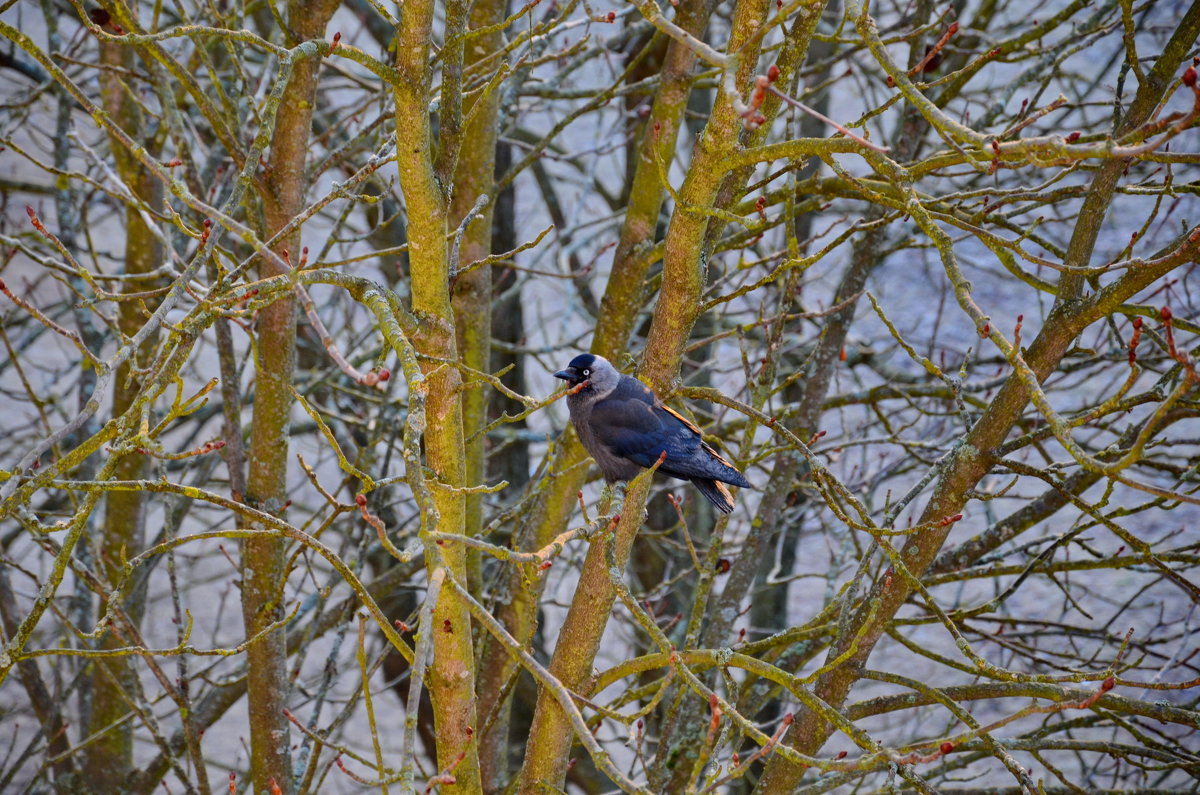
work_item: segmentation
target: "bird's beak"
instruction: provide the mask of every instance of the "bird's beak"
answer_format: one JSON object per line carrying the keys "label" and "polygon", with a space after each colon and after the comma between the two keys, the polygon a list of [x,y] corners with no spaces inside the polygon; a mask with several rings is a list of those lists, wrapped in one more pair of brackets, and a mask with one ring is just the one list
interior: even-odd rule
{"label": "bird's beak", "polygon": [[570,367],[559,371],[553,374],[557,378],[572,382],[579,380],[580,375],[576,369]]}

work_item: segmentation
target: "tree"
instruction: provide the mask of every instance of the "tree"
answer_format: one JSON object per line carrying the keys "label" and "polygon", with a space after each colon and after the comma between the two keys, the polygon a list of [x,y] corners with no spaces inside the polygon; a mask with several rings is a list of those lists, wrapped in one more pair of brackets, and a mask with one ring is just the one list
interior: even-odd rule
{"label": "tree", "polygon": [[[0,471],[0,695],[11,746],[0,772],[4,784],[65,792],[233,791],[648,792],[1172,792],[1196,787],[1197,664],[1190,639],[1198,596],[1195,311],[1199,3],[889,4],[748,0],[620,4],[293,0],[284,4],[10,4],[0,12],[8,114],[0,126],[5,153],[0,376],[9,446]],[[605,355],[693,418],[753,482],[731,517],[717,516],[691,489],[649,473],[624,486],[604,486],[568,425],[550,374],[584,348]]]}

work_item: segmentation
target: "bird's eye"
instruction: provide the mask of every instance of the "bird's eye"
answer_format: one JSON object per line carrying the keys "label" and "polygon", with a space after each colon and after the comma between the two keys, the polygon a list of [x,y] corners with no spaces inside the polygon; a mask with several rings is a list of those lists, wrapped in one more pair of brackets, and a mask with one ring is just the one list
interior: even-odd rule
{"label": "bird's eye", "polygon": [[583,369],[581,373],[585,376],[589,376],[590,374],[590,369]]}

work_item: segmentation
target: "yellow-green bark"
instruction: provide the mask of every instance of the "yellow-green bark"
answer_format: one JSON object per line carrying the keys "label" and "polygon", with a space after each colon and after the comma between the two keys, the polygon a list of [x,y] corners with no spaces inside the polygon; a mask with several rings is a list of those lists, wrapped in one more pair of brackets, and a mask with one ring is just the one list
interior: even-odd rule
{"label": "yellow-green bark", "polygon": [[[496,88],[463,109],[469,118],[462,137],[470,144],[461,149],[453,180],[454,191],[449,210],[449,224],[456,229],[474,208],[480,197],[486,195],[489,200],[466,227],[458,251],[457,267],[463,269],[491,254],[492,210],[495,202],[494,177],[500,91]],[[464,365],[483,373],[489,369],[491,349],[492,269],[486,265],[452,277],[452,302],[455,316],[458,349]],[[487,422],[487,407],[491,389],[473,387],[463,395],[463,428],[467,438],[476,437],[466,444],[466,482],[471,485],[482,485],[485,475],[486,439],[479,432]],[[472,39],[470,48],[464,48],[464,71],[490,55],[504,44],[499,31]],[[490,27],[504,18],[505,6],[500,0],[489,0],[473,4],[470,29]],[[467,497],[466,532],[476,535],[481,528],[483,495],[473,494]],[[474,582],[477,573],[474,569],[471,573]]]}
{"label": "yellow-green bark", "polygon": [[[290,291],[259,312],[255,327],[255,397],[247,458],[246,503],[269,513],[281,515],[287,502],[288,447],[295,355],[297,306]],[[247,648],[247,689],[250,729],[251,772],[256,793],[270,793],[275,786],[286,795],[294,790],[289,723],[284,713],[290,688],[287,666],[287,633],[283,626],[264,634]],[[261,192],[264,237],[270,239],[303,209],[308,184],[305,172],[320,61],[306,57],[295,64],[277,114]],[[285,540],[266,537],[242,541],[242,614],[247,637],[255,636],[283,618],[282,599],[287,579]],[[287,5],[287,19],[298,42],[321,36],[328,20],[337,6],[337,0],[309,3],[293,0]],[[286,274],[284,253],[299,263],[302,232],[298,229],[276,243],[273,249],[280,259],[263,257],[259,268],[262,277]]]}
{"label": "yellow-green bark", "polygon": [[[430,51],[434,2],[422,0],[404,5],[397,43],[397,67],[403,79],[394,86],[397,130],[406,131],[397,141],[397,163],[406,207],[413,313],[421,326],[413,344],[420,355],[457,362],[459,356],[454,314],[450,294],[450,255],[446,240],[449,224],[448,184],[457,153],[444,148],[435,155],[427,106],[431,82]],[[433,632],[433,662],[429,670],[428,685],[434,711],[438,769],[454,768],[454,783],[442,785],[445,793],[474,793],[480,791],[475,694],[475,668],[470,614],[459,600],[446,593],[436,602],[432,627],[422,627],[421,632]],[[461,487],[466,484],[467,463],[463,427],[461,376],[456,368],[424,359],[426,398],[425,460],[439,486],[432,490],[438,525],[421,529],[459,535],[466,533],[467,503]],[[442,566],[459,582],[466,582],[467,558],[463,545],[440,545],[426,541],[426,565],[429,573]],[[451,148],[456,141],[461,109],[451,104],[443,108],[441,146]],[[444,75],[461,75],[462,43],[443,51]],[[447,30],[461,30],[465,25],[465,6],[455,3]]]}
{"label": "yellow-green bark", "polygon": [[[660,164],[671,162],[691,89],[696,56],[692,49],[672,39],[668,47],[649,116],[643,126],[629,200],[597,320],[591,350],[620,363],[647,295],[644,283],[653,260],[644,253],[653,241],[665,193],[660,177]],[[570,522],[578,504],[576,495],[587,476],[586,453],[571,429],[559,441],[535,504],[525,517],[519,535],[521,547],[528,550],[541,548]],[[497,606],[497,614],[513,636],[526,643],[534,634],[541,581],[514,570],[507,581],[508,599]],[[490,680],[502,684],[515,674],[517,664],[500,645],[485,642],[485,657],[481,666]],[[712,5],[700,0],[685,0],[679,7],[679,25],[695,35],[703,33]],[[488,688],[497,696],[500,690]]]}
{"label": "yellow-green bark", "polygon": [[[667,233],[663,278],[640,374],[659,393],[669,392],[679,372],[685,347],[699,311],[701,294],[705,280],[703,254],[709,216],[684,209],[711,207],[724,178],[719,162],[736,147],[743,126],[730,98],[721,93],[695,152],[679,197],[684,207],[677,206]],[[567,617],[560,631],[550,669],[570,691],[590,692],[587,679],[615,597],[602,551],[605,540],[593,540]],[[542,785],[562,786],[571,745],[572,730],[565,712],[545,690],[539,697],[519,791],[535,794]],[[743,49],[737,84],[744,87],[755,65],[757,45],[743,47],[764,19],[769,4],[763,0],[741,0],[735,10],[729,50]],[[629,490],[616,535],[618,568],[623,572],[630,547],[643,518],[649,481],[640,488]]]}
{"label": "yellow-green bark", "polygon": [[[449,226],[456,228],[474,211],[481,196],[488,196],[488,201],[465,228],[457,254],[457,268],[464,269],[492,253],[492,212],[497,198],[494,191],[500,91],[498,85],[463,109],[469,120],[464,127],[463,140],[470,142],[459,151],[453,182],[454,190],[449,209]],[[451,277],[451,297],[454,312],[458,353],[466,367],[482,372],[490,370],[493,290],[491,266],[482,266]],[[482,485],[486,479],[488,440],[481,430],[488,423],[491,389],[478,387],[462,392],[462,425],[465,449],[465,484]],[[478,737],[482,785],[487,792],[496,789],[503,774],[507,752],[507,720],[497,720],[486,734]],[[463,71],[482,61],[503,46],[503,36],[499,30],[473,38],[462,54]],[[502,0],[485,0],[472,6],[468,28],[475,30],[493,26],[504,18],[506,7]],[[478,713],[486,715],[503,685],[494,680],[496,672],[482,665],[477,672]],[[469,535],[479,535],[483,522],[484,494],[468,494],[463,532]],[[467,576],[471,591],[478,595],[481,589],[480,556],[477,550],[467,552]],[[477,659],[485,659],[482,648],[478,650]]]}
{"label": "yellow-green bark", "polygon": [[[917,522],[932,523],[960,512],[976,485],[994,466],[993,452],[1003,443],[1029,404],[1030,389],[1016,373],[1012,374],[959,446]],[[1069,271],[1062,274],[1059,285],[1066,298],[1059,300],[1023,355],[1040,383],[1053,371],[1081,332],[1167,271],[1149,268],[1129,273],[1084,301],[1074,297],[1078,279]],[[860,609],[829,653],[830,661],[853,650],[845,660],[819,678],[813,691],[827,704],[840,708],[893,617],[914,592],[907,578],[899,576],[877,581]],[[1152,79],[1141,85],[1124,124],[1131,129],[1147,120],[1172,81],[1170,77],[1200,32],[1200,3],[1193,3],[1151,71]],[[1088,200],[1092,213],[1078,216],[1069,256],[1077,264],[1089,261],[1115,184],[1109,171],[1116,167],[1115,162],[1103,165],[1093,181],[1093,192],[1100,196]],[[951,523],[910,535],[898,552],[905,568],[914,576],[920,578],[937,557],[952,529]],[[784,740],[803,754],[816,754],[835,731],[826,719],[802,707]],[[770,760],[755,791],[764,795],[795,789],[806,770],[777,756]],[[921,229],[934,240],[944,261],[954,262],[949,237],[926,221]]]}
{"label": "yellow-green bark", "polygon": [[[87,734],[97,738],[87,746],[85,763],[90,781],[99,789],[115,790],[124,786],[133,767],[133,722],[128,720],[136,670],[127,658],[97,659],[91,682],[91,709],[88,715]],[[121,561],[138,553],[143,543],[146,496],[138,492],[121,492],[107,495],[103,528],[98,544],[100,563],[110,583],[120,578]],[[124,270],[127,275],[144,274],[160,266],[164,251],[137,206],[128,206],[124,214],[125,236]],[[101,83],[105,109],[128,134],[140,139],[143,134],[143,119],[138,106],[129,95],[129,88],[116,72],[101,72]],[[146,367],[159,335],[150,335],[136,355],[118,367],[113,382],[112,409],[114,417],[127,414],[143,384],[136,372]],[[149,209],[158,210],[162,200],[162,187],[120,143],[113,140],[112,150],[120,178]],[[142,301],[123,301],[118,308],[118,325],[123,335],[132,336],[142,327],[150,313]],[[100,46],[101,62],[111,67],[129,69],[135,64],[131,47],[104,41]],[[116,465],[115,477],[125,480],[141,479],[148,471],[148,456],[133,453],[122,456]],[[136,624],[142,613],[144,595],[136,594],[123,607]],[[157,286],[149,279],[136,279],[123,282],[125,292],[141,292]],[[111,630],[101,639],[101,647],[117,648],[129,642]],[[161,140],[147,142],[147,149],[156,154],[161,148]],[[102,600],[99,609],[101,616],[107,607]]]}

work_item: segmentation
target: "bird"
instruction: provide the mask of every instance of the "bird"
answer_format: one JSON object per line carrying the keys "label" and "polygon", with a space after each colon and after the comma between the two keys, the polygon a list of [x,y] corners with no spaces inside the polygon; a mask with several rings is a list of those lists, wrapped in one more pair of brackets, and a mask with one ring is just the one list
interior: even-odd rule
{"label": "bird", "polygon": [[553,374],[570,386],[567,402],[572,423],[582,443],[609,482],[628,481],[663,458],[658,471],[679,479],[691,481],[716,508],[726,514],[733,512],[734,500],[725,483],[744,488],[752,487],[749,481],[711,446],[703,441],[699,428],[681,414],[664,404],[652,390],[636,378],[622,374],[604,357],[589,353],[576,356],[566,368]]}

